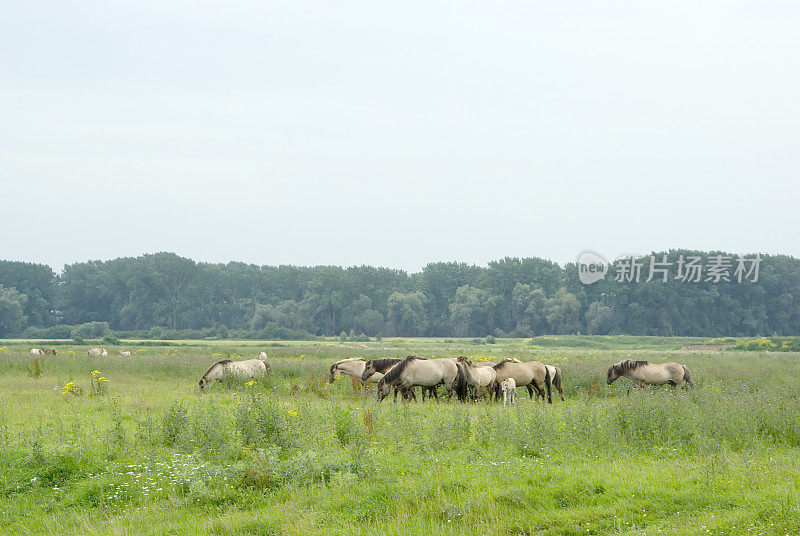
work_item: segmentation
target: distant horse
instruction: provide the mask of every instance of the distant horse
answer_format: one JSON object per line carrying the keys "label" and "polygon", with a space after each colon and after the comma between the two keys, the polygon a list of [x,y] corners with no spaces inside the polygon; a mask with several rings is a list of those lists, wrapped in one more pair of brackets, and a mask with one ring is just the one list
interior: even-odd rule
{"label": "distant horse", "polygon": [[44,349],[44,354],[47,355],[53,355],[53,356],[57,355],[57,350],[52,348],[46,348],[48,349]]}
{"label": "distant horse", "polygon": [[256,358],[259,359],[264,360],[267,358],[267,354],[265,352],[261,351],[262,352],[259,352]]}
{"label": "distant horse", "polygon": [[199,385],[201,390],[212,381],[223,381],[226,375],[242,377],[257,377],[265,374],[268,369],[268,365],[263,361],[259,359],[252,359],[248,360],[240,361],[223,360],[218,362],[211,366],[201,379]]}
{"label": "distant horse", "polygon": [[108,357],[107,349],[103,348],[98,348],[94,347],[96,348],[92,348],[87,351],[87,356],[90,357]]}
{"label": "distant horse", "polygon": [[397,387],[403,389],[418,386],[435,386],[443,381],[449,399],[455,389],[460,398],[466,395],[466,384],[465,377],[459,374],[458,366],[452,359],[425,359],[414,356],[410,356],[390,369],[378,384],[377,400],[381,401],[388,395],[392,387]]}
{"label": "distant horse", "polygon": [[475,389],[476,396],[480,396],[482,391],[488,394],[490,398],[493,391],[496,380],[496,372],[493,366],[478,366],[467,358],[463,356],[457,357],[457,363],[464,374],[467,384]]}
{"label": "distant horse", "polygon": [[[496,372],[497,381],[501,382],[509,377],[513,377],[517,386],[532,386],[533,390],[528,390],[532,400],[534,391],[540,396],[544,398],[545,390],[548,403],[552,403],[551,388],[551,379],[549,371],[542,363],[536,361],[526,362],[520,362],[507,358],[500,361],[494,368]],[[500,397],[499,387],[496,391],[496,399]]]}
{"label": "distant horse", "polygon": [[119,355],[123,357],[131,357],[131,355],[132,355],[130,351],[119,351]]}
{"label": "distant horse", "polygon": [[676,363],[652,364],[646,361],[625,360],[609,367],[607,374],[607,384],[611,385],[617,378],[623,376],[632,380],[636,386],[643,387],[647,385],[662,385],[667,384],[680,387],[689,387],[693,386],[692,378],[689,370],[686,366]]}
{"label": "distant horse", "polygon": [[513,377],[509,377],[504,380],[500,382],[500,388],[502,392],[503,396],[503,405],[506,406],[508,402],[513,405],[517,405],[516,394],[516,383]]}
{"label": "distant horse", "polygon": [[30,354],[33,355],[44,355],[44,351],[38,348],[33,348],[30,350]]}
{"label": "distant horse", "polygon": [[[394,366],[403,361],[401,358],[384,358],[386,359],[367,360],[365,364],[365,368],[361,376],[362,381],[370,380],[379,381]],[[426,395],[438,399],[438,393],[437,386],[430,386],[426,387],[422,387],[422,396],[424,402]],[[404,400],[417,399],[412,387],[402,391]],[[394,397],[396,402],[399,389],[395,388]]]}
{"label": "distant horse", "polygon": [[[555,387],[559,394],[562,401],[565,401],[562,385],[562,372],[560,368],[555,366],[549,365],[545,365],[550,375],[551,379],[551,383],[553,387]],[[532,397],[533,389],[529,384],[527,387],[530,396]],[[537,399],[539,395],[537,392]],[[542,399],[544,396],[542,393]]]}

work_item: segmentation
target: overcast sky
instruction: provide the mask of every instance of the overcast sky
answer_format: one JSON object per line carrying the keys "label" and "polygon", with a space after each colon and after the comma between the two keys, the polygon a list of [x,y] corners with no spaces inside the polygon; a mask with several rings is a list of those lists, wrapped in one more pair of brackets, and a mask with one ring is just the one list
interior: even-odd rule
{"label": "overcast sky", "polygon": [[313,265],[380,265],[416,271],[429,262],[454,260],[480,264],[505,256],[538,256],[565,263],[589,247],[609,257],[678,247],[800,255],[800,9],[796,2],[638,2],[461,2],[143,1],[49,2],[0,0],[0,258],[48,263],[59,272],[65,263],[167,250],[202,261]]}

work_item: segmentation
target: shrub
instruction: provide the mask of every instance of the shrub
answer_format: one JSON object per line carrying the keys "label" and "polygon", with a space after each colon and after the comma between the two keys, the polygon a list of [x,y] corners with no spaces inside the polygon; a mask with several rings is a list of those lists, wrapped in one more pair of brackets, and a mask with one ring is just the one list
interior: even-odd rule
{"label": "shrub", "polygon": [[179,401],[175,401],[166,409],[162,421],[163,441],[166,446],[173,446],[180,441],[185,432],[188,420],[188,412],[186,407]]}
{"label": "shrub", "polygon": [[82,339],[98,339],[112,333],[107,322],[91,322],[75,326],[72,330],[72,334],[73,338],[78,337]]}

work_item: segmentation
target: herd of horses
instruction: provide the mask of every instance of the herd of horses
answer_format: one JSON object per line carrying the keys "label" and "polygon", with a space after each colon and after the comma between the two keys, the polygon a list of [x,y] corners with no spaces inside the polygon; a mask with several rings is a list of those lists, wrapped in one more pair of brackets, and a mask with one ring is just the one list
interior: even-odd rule
{"label": "herd of horses", "polygon": [[[498,362],[475,362],[464,356],[453,358],[431,358],[409,356],[405,358],[366,359],[362,358],[350,358],[337,361],[330,366],[328,382],[333,383],[339,375],[351,376],[354,390],[377,381],[377,398],[379,402],[394,392],[395,401],[399,395],[405,400],[417,400],[416,388],[421,387],[422,398],[439,398],[438,389],[443,384],[448,400],[455,395],[462,402],[483,398],[516,404],[516,388],[525,387],[531,399],[543,399],[552,404],[552,389],[556,390],[562,401],[565,400],[562,384],[563,373],[560,368],[535,361],[524,362],[514,358],[505,358]],[[606,376],[609,385],[622,376],[630,379],[635,386],[666,385],[685,388],[693,385],[691,373],[686,366],[676,363],[650,363],[646,361],[625,360],[610,366]],[[271,370],[263,351],[254,359],[239,361],[224,360],[214,363],[198,382],[202,391],[211,381],[224,381],[226,376],[257,377]]]}

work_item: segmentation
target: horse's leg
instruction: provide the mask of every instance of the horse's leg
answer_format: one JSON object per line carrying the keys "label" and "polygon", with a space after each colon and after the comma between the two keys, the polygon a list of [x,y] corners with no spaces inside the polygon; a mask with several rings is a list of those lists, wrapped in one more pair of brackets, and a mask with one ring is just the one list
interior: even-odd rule
{"label": "horse's leg", "polygon": [[354,395],[357,395],[358,393],[358,387],[357,380],[355,376],[351,376],[351,379],[352,387]]}
{"label": "horse's leg", "polygon": [[536,396],[537,401],[540,396],[544,402],[545,398],[545,394],[544,389],[541,389],[536,382],[535,377],[531,382],[531,383],[526,386],[528,389],[531,399],[534,399],[533,392],[535,389]]}

